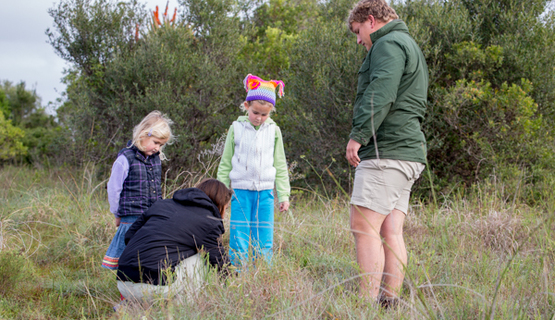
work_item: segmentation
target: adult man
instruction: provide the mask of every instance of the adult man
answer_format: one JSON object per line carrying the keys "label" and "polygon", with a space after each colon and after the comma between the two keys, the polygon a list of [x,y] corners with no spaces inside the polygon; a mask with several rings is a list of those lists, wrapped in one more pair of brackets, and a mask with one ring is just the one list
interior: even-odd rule
{"label": "adult man", "polygon": [[357,35],[357,43],[365,46],[368,53],[358,73],[358,86],[354,110],[353,125],[346,151],[346,158],[356,169],[353,193],[351,201],[351,226],[355,239],[358,264],[361,269],[361,296],[374,300],[378,298],[382,276],[384,285],[380,301],[386,305],[397,300],[404,278],[404,267],[408,259],[402,233],[405,216],[407,212],[411,187],[422,171],[426,162],[426,142],[420,127],[426,110],[428,79],[428,71],[424,56],[416,43],[410,36],[404,22],[400,20],[394,10],[383,0],[361,0],[350,13],[348,23],[350,30]]}

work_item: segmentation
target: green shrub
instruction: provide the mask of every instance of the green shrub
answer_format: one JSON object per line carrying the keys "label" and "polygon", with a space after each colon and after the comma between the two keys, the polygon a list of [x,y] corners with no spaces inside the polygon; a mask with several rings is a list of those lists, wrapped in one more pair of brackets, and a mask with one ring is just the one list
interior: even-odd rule
{"label": "green shrub", "polygon": [[13,126],[11,123],[11,120],[5,120],[4,113],[0,112],[0,143],[2,147],[0,151],[0,161],[3,161],[13,159],[19,156],[25,155],[27,151],[27,147],[23,145],[23,140],[25,136],[25,132],[21,128]]}
{"label": "green shrub", "polygon": [[[237,113],[242,97],[242,78],[246,75],[239,69],[242,64],[237,58],[241,45],[239,38],[240,25],[238,18],[228,13],[234,9],[232,1],[192,2],[186,2],[189,9],[184,17],[172,26],[158,27],[139,25],[140,35],[136,40],[127,29],[113,29],[110,34],[118,34],[121,49],[96,64],[95,71],[85,72],[79,68],[69,75],[68,103],[59,110],[59,114],[72,133],[78,154],[87,154],[82,160],[109,163],[114,160],[116,154],[131,138],[132,129],[149,112],[156,109],[166,113],[175,123],[173,130],[178,143],[165,149],[169,159],[168,168],[182,167],[193,168],[200,151],[210,147],[227,128]],[[64,18],[57,20],[58,29],[72,28],[80,32],[94,32],[96,25],[104,22],[103,17],[113,17],[118,11],[111,6],[102,6],[103,2],[87,2],[92,13],[89,23],[77,24],[84,17],[71,12],[51,11],[51,15]],[[81,59],[93,53],[69,50],[76,40],[52,33],[51,41],[63,55],[68,54],[74,59]],[[121,19],[143,21],[136,17],[133,6],[122,6]],[[64,1],[64,7],[76,6],[75,1]],[[121,37],[121,32],[131,38]],[[88,43],[74,43],[84,46]]]}
{"label": "green shrub", "polygon": [[[405,19],[426,57],[430,71],[429,106],[423,129],[427,136],[429,169],[437,190],[445,192],[457,183],[468,185],[488,178],[493,175],[502,180],[509,176],[522,178],[520,187],[525,189],[538,182],[543,178],[532,173],[542,169],[551,170],[553,149],[552,111],[554,107],[555,80],[551,58],[554,49],[553,20],[540,18],[546,4],[543,0],[527,2],[517,1],[412,1],[396,5],[397,13]],[[429,181],[423,180],[419,186],[425,190],[431,188]],[[536,193],[530,189],[521,195]]]}

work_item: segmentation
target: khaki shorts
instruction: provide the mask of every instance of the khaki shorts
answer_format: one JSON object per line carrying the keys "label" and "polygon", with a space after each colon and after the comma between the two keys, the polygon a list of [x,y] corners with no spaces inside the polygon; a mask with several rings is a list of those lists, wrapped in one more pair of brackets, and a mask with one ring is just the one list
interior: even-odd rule
{"label": "khaki shorts", "polygon": [[354,182],[351,204],[367,208],[381,214],[388,215],[393,209],[397,209],[406,214],[408,211],[410,192],[414,183],[419,177],[426,165],[420,163],[400,160],[382,159],[363,160],[356,168]]}

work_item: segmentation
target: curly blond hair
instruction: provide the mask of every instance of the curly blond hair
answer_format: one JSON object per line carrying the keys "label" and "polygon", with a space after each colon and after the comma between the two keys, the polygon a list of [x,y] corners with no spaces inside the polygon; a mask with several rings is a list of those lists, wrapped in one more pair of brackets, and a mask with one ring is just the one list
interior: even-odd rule
{"label": "curly blond hair", "polygon": [[368,20],[368,16],[370,15],[374,16],[374,18],[383,22],[387,22],[394,19],[399,19],[399,18],[394,9],[389,6],[384,0],[362,0],[357,3],[350,12],[347,22],[348,27],[351,32],[353,32],[352,25],[353,22],[357,22],[362,23]]}

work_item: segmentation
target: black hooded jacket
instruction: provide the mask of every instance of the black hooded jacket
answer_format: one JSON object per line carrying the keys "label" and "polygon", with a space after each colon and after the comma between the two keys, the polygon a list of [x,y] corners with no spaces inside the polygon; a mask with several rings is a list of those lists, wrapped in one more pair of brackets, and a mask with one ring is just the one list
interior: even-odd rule
{"label": "black hooded jacket", "polygon": [[119,260],[119,265],[117,275],[119,280],[126,281],[149,283],[155,285],[166,285],[166,280],[162,271],[168,268],[172,270],[181,261],[195,254],[201,249],[208,253],[208,257],[210,264],[222,270],[222,266],[229,262],[219,241],[220,236],[225,232],[219,209],[204,192],[196,188],[189,188],[175,192],[173,198],[155,202],[149,210],[138,218],[126,233],[125,238],[126,247]]}

